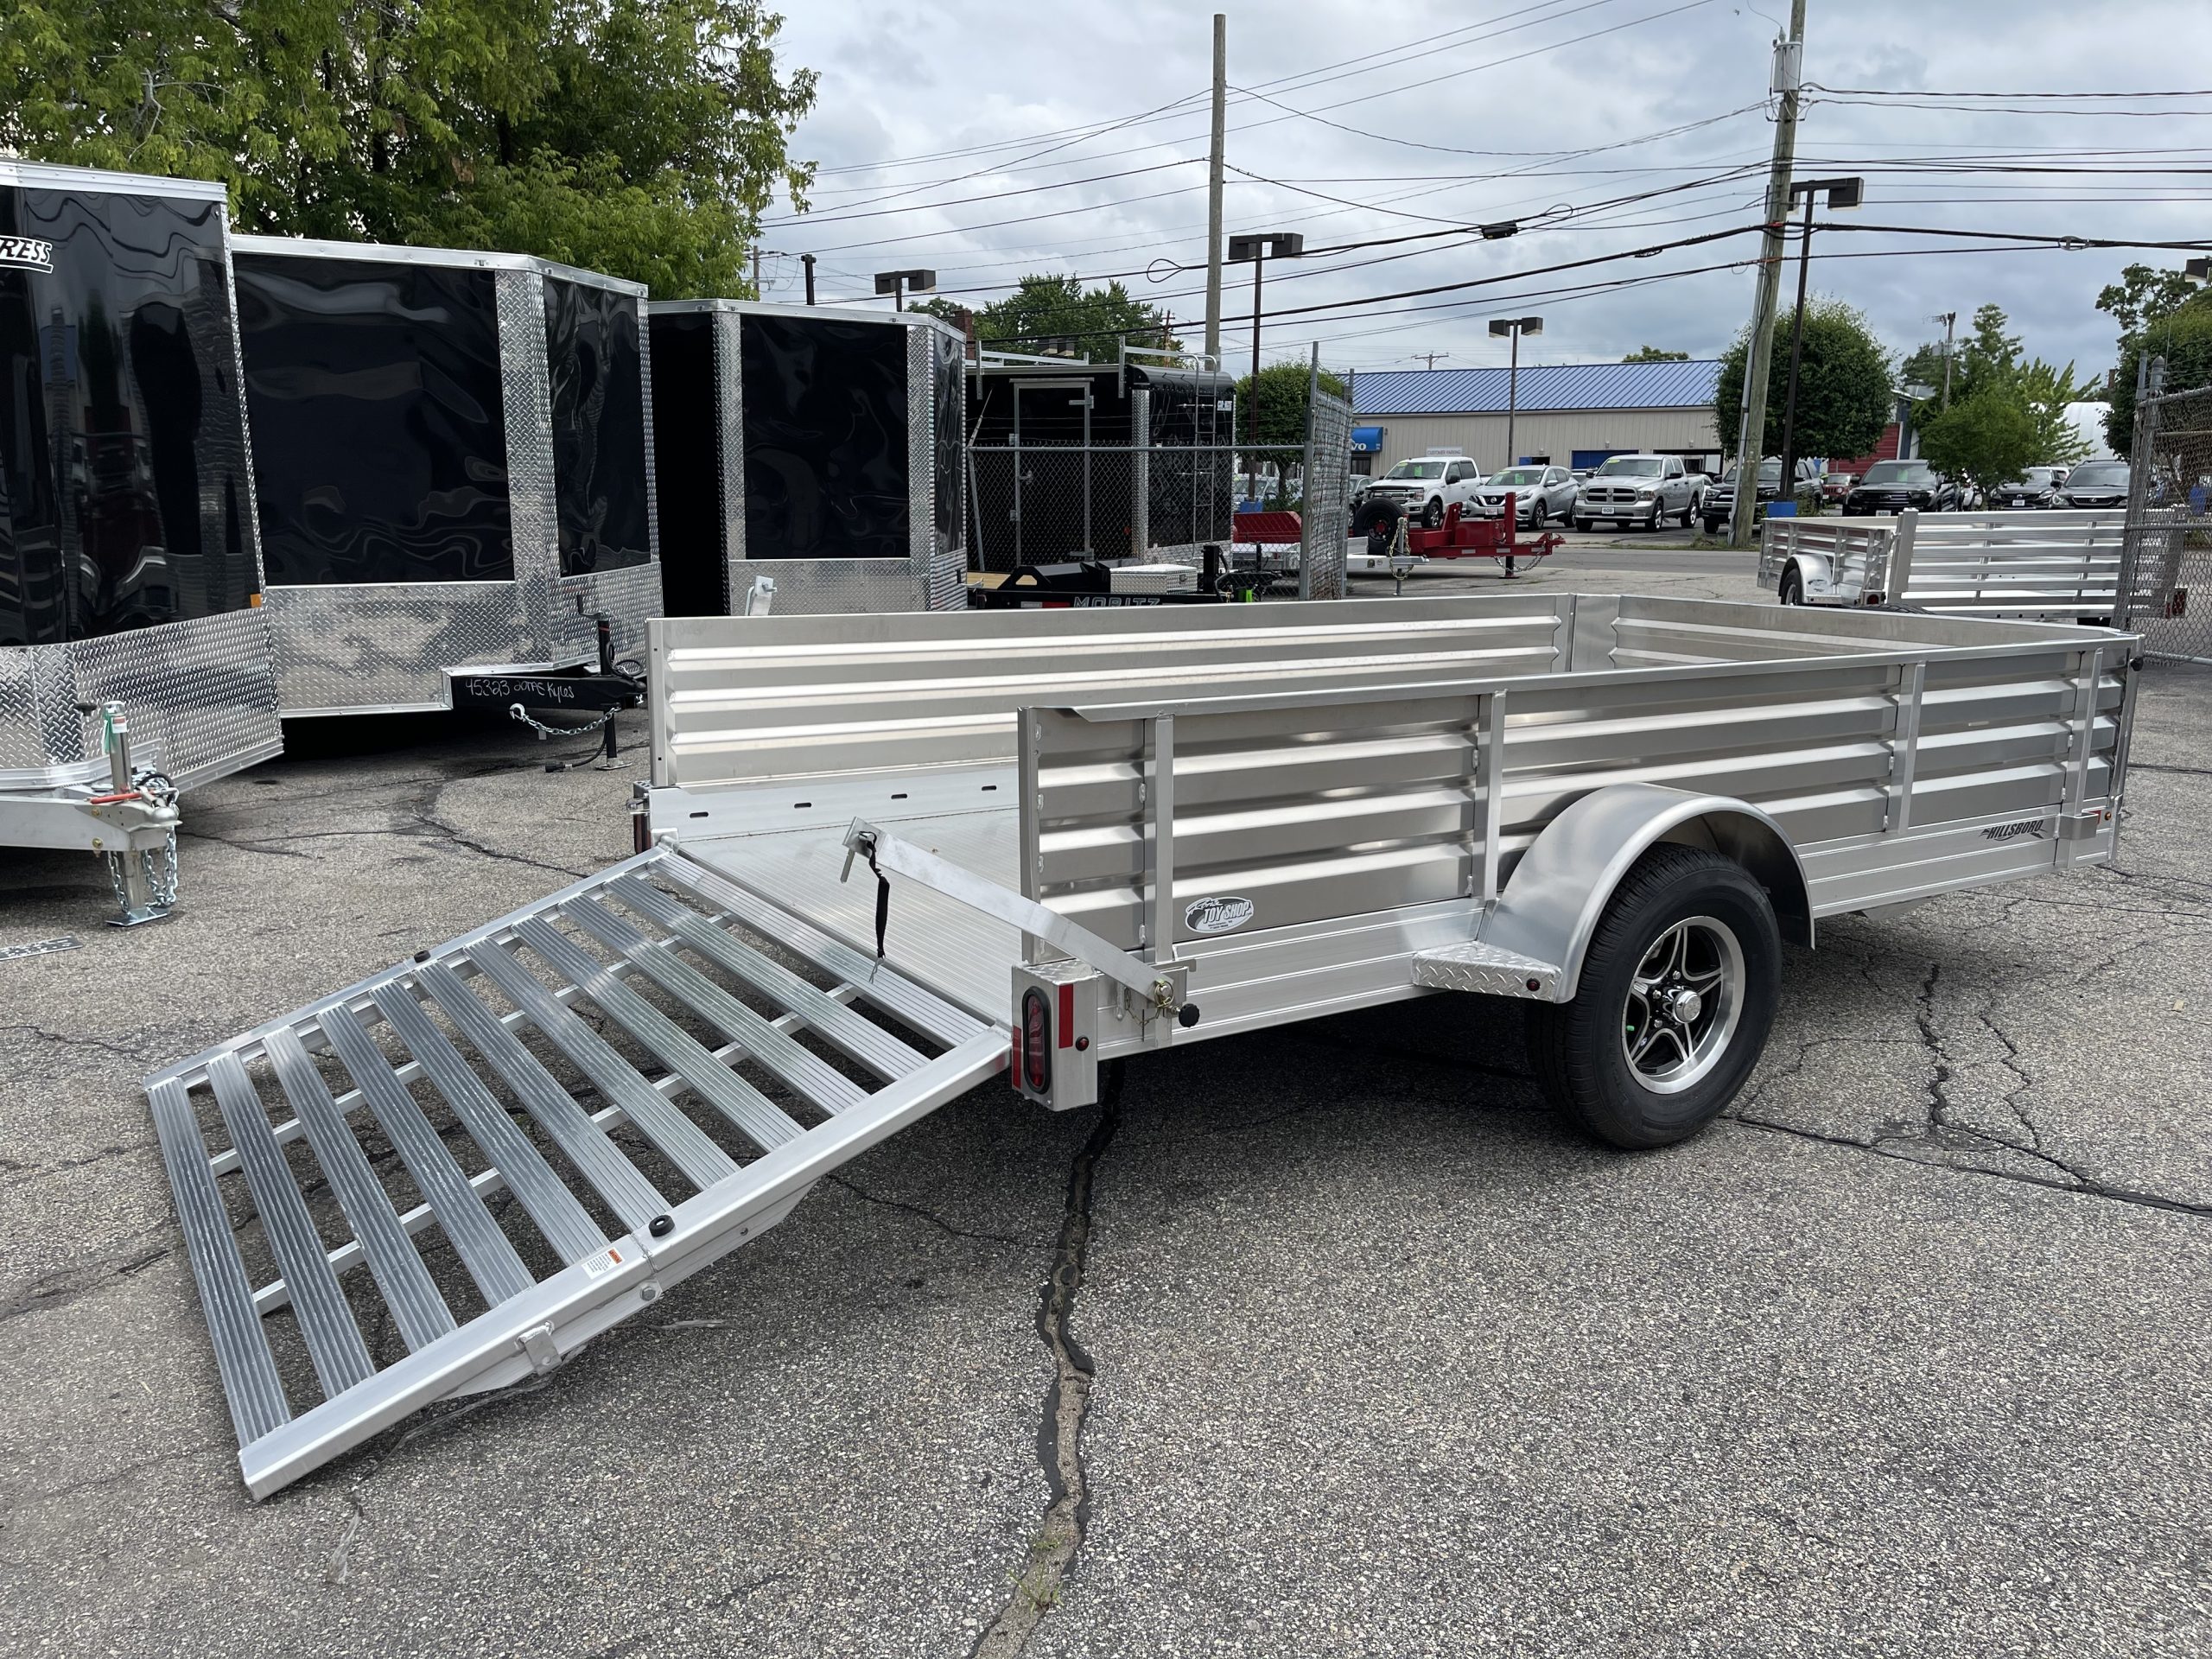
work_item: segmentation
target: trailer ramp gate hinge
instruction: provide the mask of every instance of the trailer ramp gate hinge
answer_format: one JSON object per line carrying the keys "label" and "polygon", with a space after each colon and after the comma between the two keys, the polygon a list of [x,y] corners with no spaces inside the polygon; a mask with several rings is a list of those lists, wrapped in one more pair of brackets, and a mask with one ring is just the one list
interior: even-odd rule
{"label": "trailer ramp gate hinge", "polygon": [[542,1376],[550,1373],[561,1364],[563,1357],[550,1325],[541,1325],[524,1332],[517,1340],[535,1374]]}

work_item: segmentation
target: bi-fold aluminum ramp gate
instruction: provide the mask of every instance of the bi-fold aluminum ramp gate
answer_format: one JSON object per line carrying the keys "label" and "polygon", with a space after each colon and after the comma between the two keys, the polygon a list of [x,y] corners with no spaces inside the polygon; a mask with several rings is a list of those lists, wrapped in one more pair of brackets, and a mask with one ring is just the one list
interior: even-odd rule
{"label": "bi-fold aluminum ramp gate", "polygon": [[547,1371],[580,1344],[782,1218],[818,1177],[1004,1067],[1007,1034],[673,850],[657,849],[148,1079],[153,1113],[251,1492],[264,1497],[424,1405]]}

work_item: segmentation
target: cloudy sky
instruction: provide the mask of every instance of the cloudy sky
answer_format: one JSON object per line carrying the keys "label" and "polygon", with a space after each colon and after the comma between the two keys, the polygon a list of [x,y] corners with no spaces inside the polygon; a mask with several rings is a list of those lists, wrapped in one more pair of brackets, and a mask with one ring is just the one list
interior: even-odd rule
{"label": "cloudy sky", "polygon": [[[1356,7],[1303,3],[1229,9],[1226,229],[1302,231],[1309,257],[1268,272],[1264,354],[1301,357],[1316,339],[1331,366],[1367,369],[1503,362],[1488,317],[1541,313],[1547,327],[1523,360],[1604,361],[1645,344],[1713,355],[1739,330],[1751,306],[1752,235],[1548,275],[1542,269],[1756,223],[1772,136],[1769,57],[1788,0],[1478,0],[1472,6],[1376,0]],[[931,266],[943,290],[980,306],[1030,271],[1113,276],[1201,331],[1205,240],[1211,11],[1141,0],[1111,5],[957,0],[921,7],[787,4],[780,56],[820,72],[820,99],[796,146],[822,168],[806,215],[779,208],[764,231],[768,297],[798,297],[800,251],[818,254],[823,296],[867,295],[874,270]],[[2126,8],[2037,0],[1810,0],[1806,79],[1821,86],[1801,127],[1797,176],[1863,175],[1861,225],[2147,240],[2212,238],[2212,10],[2202,0],[2142,0]],[[1942,334],[1932,315],[1999,302],[2033,353],[2097,374],[2112,361],[2113,328],[2093,299],[2130,260],[2179,265],[2183,253],[2044,250],[1872,230],[1815,237],[1812,288],[1859,306],[1897,351]],[[1230,269],[1223,344],[1236,362],[1249,351],[1249,267]],[[1453,231],[1509,219],[1523,226],[1513,239],[1485,241]],[[1491,287],[1389,297],[1501,276]]]}

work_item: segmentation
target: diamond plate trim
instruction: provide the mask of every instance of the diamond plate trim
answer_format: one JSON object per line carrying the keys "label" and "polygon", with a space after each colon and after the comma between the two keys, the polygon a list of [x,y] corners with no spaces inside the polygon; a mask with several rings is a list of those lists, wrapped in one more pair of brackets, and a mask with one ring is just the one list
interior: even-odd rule
{"label": "diamond plate trim", "polygon": [[595,613],[604,612],[609,615],[614,658],[645,662],[647,621],[663,612],[660,567],[657,557],[652,563],[562,578],[558,584],[563,608],[551,620],[557,643],[550,659],[554,665],[597,664]]}
{"label": "diamond plate trim", "polygon": [[511,545],[526,657],[548,659],[554,648],[555,613],[560,569],[543,278],[535,271],[502,270],[495,272],[496,308],[505,404]]}
{"label": "diamond plate trim", "polygon": [[918,597],[927,593],[936,551],[934,473],[935,465],[933,378],[936,355],[931,329],[910,325],[906,330],[906,403],[910,508],[909,535],[914,590]]}
{"label": "diamond plate trim", "polygon": [[747,586],[745,495],[744,423],[740,313],[717,308],[709,318],[717,403],[719,483],[725,564],[724,613],[734,613]]}
{"label": "diamond plate trim", "polygon": [[372,709],[415,710],[449,707],[444,670],[467,664],[509,664],[538,655],[521,614],[518,583],[498,582],[275,587],[266,592],[265,605],[274,628],[277,693],[286,715]]}
{"label": "diamond plate trim", "polygon": [[1556,1001],[1561,971],[1560,967],[1472,940],[1414,953],[1412,967],[1414,983],[1431,988],[1541,1001]]}
{"label": "diamond plate trim", "polygon": [[76,702],[121,702],[131,723],[134,755],[142,764],[161,767],[183,790],[245,768],[282,751],[269,622],[261,610],[249,609],[52,645],[0,651],[0,788],[44,787],[105,773],[94,722],[75,710]]}

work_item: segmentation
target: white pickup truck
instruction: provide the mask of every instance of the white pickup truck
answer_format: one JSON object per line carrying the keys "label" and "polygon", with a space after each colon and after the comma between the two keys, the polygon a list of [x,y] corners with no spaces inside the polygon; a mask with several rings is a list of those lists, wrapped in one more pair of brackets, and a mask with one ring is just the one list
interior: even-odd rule
{"label": "white pickup truck", "polygon": [[1656,532],[1669,518],[1687,528],[1696,509],[1698,488],[1703,475],[1692,476],[1679,456],[1643,454],[1615,455],[1606,460],[1584,483],[1574,508],[1575,529],[1587,532],[1600,520],[1627,527],[1637,525]]}
{"label": "white pickup truck", "polygon": [[1389,502],[1424,526],[1433,529],[1442,524],[1447,508],[1456,501],[1470,516],[1475,512],[1477,493],[1486,475],[1476,461],[1464,455],[1437,455],[1399,461],[1370,487],[1365,499],[1371,502]]}

